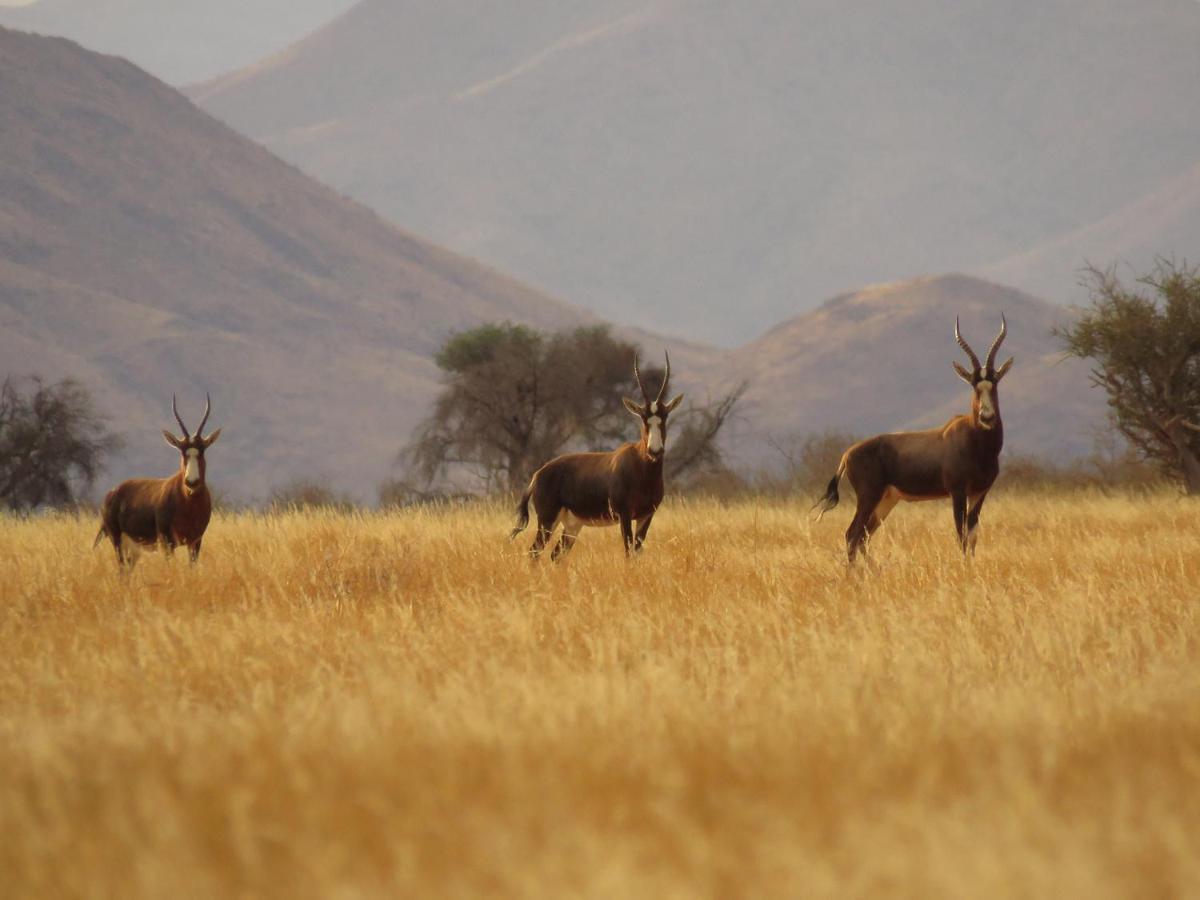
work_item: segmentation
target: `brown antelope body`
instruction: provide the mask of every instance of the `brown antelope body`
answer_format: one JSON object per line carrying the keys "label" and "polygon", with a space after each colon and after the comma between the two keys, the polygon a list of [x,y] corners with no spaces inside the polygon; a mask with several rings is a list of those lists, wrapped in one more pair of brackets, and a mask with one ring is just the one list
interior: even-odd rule
{"label": "brown antelope body", "polygon": [[536,471],[517,508],[518,519],[509,539],[515,539],[529,523],[531,502],[537,519],[537,532],[529,554],[536,560],[559,524],[563,524],[562,536],[550,555],[553,561],[572,549],[583,527],[619,524],[626,554],[641,550],[654,515],[664,496],[663,463],[665,453],[668,416],[682,400],[682,394],[664,403],[670,376],[669,355],[659,395],[651,400],[642,383],[635,358],[634,373],[644,401],[641,405],[629,398],[623,398],[624,406],[641,421],[641,438],[610,452],[568,453],[555,458]]}
{"label": "brown antelope body", "polygon": [[982,365],[955,325],[955,339],[973,363],[971,372],[956,362],[952,364],[960,377],[973,387],[971,412],[953,418],[939,429],[878,435],[855,444],[845,452],[824,496],[814,506],[822,515],[839,504],[838,482],[847,476],[857,495],[857,510],[846,534],[848,556],[851,563],[899,502],[951,498],[956,530],[962,551],[974,553],[979,519],[984,501],[999,472],[999,457],[1004,440],[997,385],[1014,363],[1011,357],[996,370],[995,356],[1008,330],[1002,315],[1002,326]]}
{"label": "brown antelope body", "polygon": [[94,546],[106,535],[113,545],[120,565],[132,565],[137,559],[132,547],[161,545],[169,556],[178,545],[187,546],[192,563],[198,558],[203,537],[211,517],[212,503],[206,481],[205,451],[220,437],[219,428],[206,438],[201,436],[212,406],[209,399],[199,428],[191,437],[179,414],[173,397],[173,410],[184,436],[180,439],[164,429],[165,441],[180,452],[180,470],[166,479],[134,479],[125,481],[106,495],[101,512],[101,525]]}

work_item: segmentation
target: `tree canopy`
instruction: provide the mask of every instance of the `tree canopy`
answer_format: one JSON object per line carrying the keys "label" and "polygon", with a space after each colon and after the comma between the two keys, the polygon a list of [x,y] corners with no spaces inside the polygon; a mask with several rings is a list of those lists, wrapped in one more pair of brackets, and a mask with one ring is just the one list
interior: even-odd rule
{"label": "tree canopy", "polygon": [[[421,480],[430,483],[439,478],[469,472],[488,490],[519,490],[540,465],[567,449],[611,449],[631,436],[631,418],[621,402],[624,395],[637,396],[631,366],[637,346],[613,336],[606,326],[587,327],[549,334],[509,323],[487,325],[452,336],[435,356],[446,382],[430,413],[403,455]],[[741,389],[709,406],[691,406],[677,417],[666,464],[670,476],[722,465],[715,438],[735,407]],[[645,365],[642,370],[647,389],[656,390],[663,378],[663,369]]]}
{"label": "tree canopy", "polygon": [[1106,391],[1113,424],[1137,452],[1183,485],[1188,494],[1200,494],[1200,276],[1195,268],[1161,259],[1153,271],[1136,279],[1137,287],[1128,287],[1118,279],[1113,269],[1088,269],[1090,304],[1073,324],[1056,332],[1068,354],[1093,361],[1092,382]]}
{"label": "tree canopy", "polygon": [[90,394],[83,385],[70,378],[51,385],[34,376],[25,392],[14,379],[6,379],[0,389],[0,505],[13,509],[27,509],[46,504],[67,505],[77,501],[80,490],[90,487],[101,470],[105,456],[119,446],[119,441],[108,431],[95,408]]}

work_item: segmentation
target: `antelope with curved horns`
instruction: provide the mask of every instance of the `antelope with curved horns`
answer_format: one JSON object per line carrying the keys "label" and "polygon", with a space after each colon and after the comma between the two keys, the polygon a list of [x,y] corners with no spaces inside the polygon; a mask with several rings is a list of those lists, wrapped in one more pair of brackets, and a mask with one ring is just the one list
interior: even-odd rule
{"label": "antelope with curved horns", "polygon": [[221,428],[206,438],[201,435],[211,412],[211,399],[206,394],[206,409],[199,428],[191,435],[180,415],[173,395],[172,407],[183,436],[178,438],[165,429],[162,433],[167,443],[180,452],[180,470],[166,479],[134,479],[125,481],[106,495],[101,512],[101,526],[94,543],[96,547],[106,534],[113,545],[120,565],[133,565],[137,555],[126,550],[123,542],[126,538],[134,545],[162,545],[168,556],[181,544],[187,547],[191,562],[195,563],[200,552],[202,539],[210,520],[212,504],[206,481],[205,451],[219,439]]}
{"label": "antelope with curved horns", "polygon": [[955,339],[973,364],[970,372],[956,361],[952,364],[957,374],[973,388],[971,413],[954,417],[939,429],[883,434],[854,444],[845,452],[824,496],[813,506],[820,509],[819,518],[839,504],[838,483],[845,474],[857,494],[857,510],[846,535],[849,560],[852,564],[860,550],[865,554],[867,542],[900,500],[915,501],[952,498],[956,531],[963,553],[974,553],[979,517],[985,499],[998,474],[1003,437],[997,386],[1014,362],[1011,357],[997,369],[994,358],[1008,331],[1002,314],[1002,324],[983,365],[962,335],[956,318]]}
{"label": "antelope with curved horns", "polygon": [[668,418],[684,397],[680,394],[664,404],[670,377],[669,355],[658,395],[652,401],[643,384],[635,354],[633,371],[644,402],[640,404],[625,396],[622,403],[641,423],[640,441],[625,444],[611,452],[570,453],[554,458],[536,471],[518,505],[517,522],[510,535],[511,541],[528,526],[531,499],[537,518],[537,533],[529,553],[536,560],[559,523],[563,524],[562,536],[550,555],[554,561],[572,549],[583,527],[620,525],[626,555],[641,550],[654,515],[664,496],[663,468]]}

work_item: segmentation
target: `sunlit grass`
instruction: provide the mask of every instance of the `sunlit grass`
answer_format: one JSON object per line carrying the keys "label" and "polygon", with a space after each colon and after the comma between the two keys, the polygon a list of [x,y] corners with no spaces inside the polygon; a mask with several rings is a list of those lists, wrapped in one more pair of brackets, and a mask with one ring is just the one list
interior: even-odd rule
{"label": "sunlit grass", "polygon": [[6,896],[493,894],[657,896],[883,893],[927,896],[1175,894],[1200,891],[1200,509],[1174,497],[1006,496],[988,500],[977,559],[964,563],[955,548],[949,503],[900,506],[872,545],[873,566],[847,573],[842,538],[851,511],[844,506],[812,526],[805,502],[673,502],[658,514],[642,559],[625,562],[616,530],[586,530],[565,565],[532,565],[506,537],[510,509],[477,507],[380,515],[225,516],[213,522],[199,567],[146,556],[130,576],[118,575],[109,547],[90,550],[96,522],[66,517],[0,521],[0,875]]}

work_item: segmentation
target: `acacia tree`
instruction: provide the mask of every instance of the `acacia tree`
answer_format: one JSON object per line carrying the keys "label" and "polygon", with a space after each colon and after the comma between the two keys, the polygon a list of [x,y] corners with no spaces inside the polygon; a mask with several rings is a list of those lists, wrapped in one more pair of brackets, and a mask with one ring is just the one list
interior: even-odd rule
{"label": "acacia tree", "polygon": [[28,509],[44,504],[74,504],[79,489],[90,487],[101,469],[104,457],[119,446],[119,441],[104,426],[85,387],[71,378],[51,385],[34,376],[26,393],[11,379],[6,379],[0,389],[0,505],[12,509]]}
{"label": "acacia tree", "polygon": [[1140,456],[1156,465],[1164,474],[1180,483],[1188,495],[1200,495],[1200,276],[1195,268],[1161,259],[1152,272],[1136,279],[1148,291],[1124,286],[1112,270],[1089,269],[1085,281],[1090,293],[1090,305],[1073,325],[1055,330],[1068,354],[1093,361],[1092,382],[1106,391],[1112,423]]}
{"label": "acacia tree", "polygon": [[[487,490],[520,490],[538,466],[567,449],[609,449],[630,437],[631,421],[621,399],[633,390],[631,365],[636,346],[614,337],[606,326],[586,327],[547,335],[517,324],[486,325],[451,337],[435,358],[446,379],[432,411],[400,456],[412,466],[418,479],[429,484],[441,477],[461,472],[473,474]],[[670,476],[721,464],[715,437],[732,412],[741,389],[709,407],[693,407],[679,419],[667,465]],[[642,374],[648,389],[656,390],[663,377],[662,368],[644,367]]]}
{"label": "acacia tree", "polygon": [[591,327],[546,336],[520,324],[486,325],[451,337],[435,358],[447,380],[430,416],[420,427],[406,454],[426,483],[456,468],[474,474],[489,488],[517,489],[535,468],[572,441],[589,447],[616,438],[625,424],[620,390],[628,380],[634,346],[613,338],[606,327]]}

